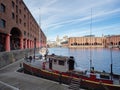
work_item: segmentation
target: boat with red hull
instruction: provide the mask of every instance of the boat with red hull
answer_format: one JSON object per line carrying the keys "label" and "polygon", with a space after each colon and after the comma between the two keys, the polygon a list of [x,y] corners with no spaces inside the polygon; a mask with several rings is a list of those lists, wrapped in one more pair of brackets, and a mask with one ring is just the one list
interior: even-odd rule
{"label": "boat with red hull", "polygon": [[73,57],[60,56],[54,55],[47,55],[44,61],[43,59],[32,61],[33,62],[24,61],[23,64],[24,71],[28,73],[48,79],[60,82],[60,83],[69,84],[70,84],[72,79],[80,81],[79,84],[80,84],[80,88],[83,88],[91,90],[120,90],[120,84],[118,78],[116,79],[112,78],[111,80],[110,75],[110,74],[103,72],[99,73],[93,72],[89,72],[89,73],[85,70],[83,70],[77,69],[72,66],[73,65],[69,63],[72,62],[69,60],[73,60]]}

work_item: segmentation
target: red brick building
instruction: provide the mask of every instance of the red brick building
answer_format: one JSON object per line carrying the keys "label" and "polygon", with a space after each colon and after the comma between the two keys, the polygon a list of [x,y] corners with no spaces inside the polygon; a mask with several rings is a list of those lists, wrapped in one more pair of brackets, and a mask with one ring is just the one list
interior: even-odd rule
{"label": "red brick building", "polygon": [[68,41],[68,47],[72,48],[73,46],[73,48],[76,47],[87,47],[85,48],[94,47],[107,47],[111,46],[115,48],[120,48],[120,35],[115,35],[113,36],[99,37],[70,37]]}
{"label": "red brick building", "polygon": [[21,49],[34,48],[34,44],[35,44],[34,42],[36,42],[36,45],[37,48],[43,46],[47,45],[46,44],[46,37],[45,35],[39,26],[36,21],[23,1],[24,0],[0,0],[0,51],[7,51]]}
{"label": "red brick building", "polygon": [[106,37],[106,46],[109,47],[110,46],[115,47],[119,47],[120,49],[120,35],[112,35],[114,36],[110,36]]}
{"label": "red brick building", "polygon": [[92,47],[104,47],[105,45],[105,38],[103,37],[91,37],[87,36],[89,37],[70,37],[68,41],[68,43],[69,45],[67,46],[72,47],[86,47],[87,48],[91,46]]}

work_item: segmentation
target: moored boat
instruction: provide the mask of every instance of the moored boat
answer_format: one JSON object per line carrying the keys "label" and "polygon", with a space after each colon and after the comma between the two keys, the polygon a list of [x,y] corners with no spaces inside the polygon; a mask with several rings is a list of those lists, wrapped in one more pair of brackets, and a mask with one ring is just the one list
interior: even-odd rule
{"label": "moored boat", "polygon": [[94,72],[89,72],[86,70],[81,69],[83,70],[81,70],[77,68],[74,67],[74,62],[75,64],[74,57],[59,56],[57,55],[51,54],[53,55],[48,55],[47,54],[46,59],[42,59],[30,62],[26,61],[23,62],[23,67],[26,73],[27,72],[28,72],[34,75],[35,75],[48,79],[60,82],[61,83],[70,84],[72,79],[81,81],[79,83],[81,88],[83,88],[95,90],[120,90],[120,84],[118,79],[114,80],[114,77],[111,81],[110,74],[103,72],[104,73],[100,72],[102,73],[97,73],[93,71]]}

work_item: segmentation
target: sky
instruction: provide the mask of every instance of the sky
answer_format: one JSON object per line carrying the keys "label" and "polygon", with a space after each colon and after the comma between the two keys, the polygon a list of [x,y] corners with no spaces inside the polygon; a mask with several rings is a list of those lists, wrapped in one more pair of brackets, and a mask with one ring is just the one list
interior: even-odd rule
{"label": "sky", "polygon": [[98,37],[102,37],[102,35],[120,35],[120,0],[24,0],[25,3],[28,8],[32,14],[35,19],[41,27],[43,32],[44,32],[47,37],[47,40],[51,40],[52,41],[56,40],[57,35],[58,36],[61,38],[66,35],[69,37],[81,37],[83,36],[92,34]]}

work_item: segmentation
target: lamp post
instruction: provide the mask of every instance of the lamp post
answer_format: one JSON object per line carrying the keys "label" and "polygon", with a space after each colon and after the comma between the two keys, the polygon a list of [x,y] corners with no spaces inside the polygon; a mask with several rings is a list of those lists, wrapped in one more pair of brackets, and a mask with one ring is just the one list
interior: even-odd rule
{"label": "lamp post", "polygon": [[113,66],[112,53],[112,47],[113,43],[111,41],[110,43],[111,39],[110,41],[110,37],[109,35],[109,46],[110,50],[111,62],[110,66],[111,70],[110,75],[111,73],[111,79],[112,81],[113,71]]}
{"label": "lamp post", "polygon": [[111,66],[110,64],[111,70],[111,79],[112,81],[113,71],[113,66],[112,53],[112,43],[110,49],[111,61]]}
{"label": "lamp post", "polygon": [[34,60],[35,62],[35,57],[36,45],[36,38],[34,38]]}

